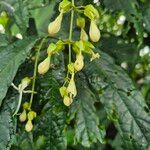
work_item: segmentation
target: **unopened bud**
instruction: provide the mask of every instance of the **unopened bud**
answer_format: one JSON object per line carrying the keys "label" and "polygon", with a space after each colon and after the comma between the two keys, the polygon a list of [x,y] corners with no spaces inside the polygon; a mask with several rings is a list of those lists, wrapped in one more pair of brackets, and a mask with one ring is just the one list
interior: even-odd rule
{"label": "unopened bud", "polygon": [[81,30],[80,39],[84,41],[88,41],[88,36],[85,30],[82,28]]}
{"label": "unopened bud", "polygon": [[48,28],[48,32],[50,36],[54,36],[57,32],[58,33],[61,27],[62,17],[63,19],[63,13],[60,13],[60,14],[54,21],[49,24]]}
{"label": "unopened bud", "polygon": [[26,121],[27,115],[26,114],[26,110],[23,110],[23,111],[19,117],[20,122],[22,122]]}
{"label": "unopened bud", "polygon": [[28,114],[28,120],[34,120],[32,119],[36,118],[36,112],[32,111],[31,110]]}
{"label": "unopened bud", "polygon": [[101,34],[100,36],[100,31],[97,26],[96,23],[96,21],[92,20],[90,25],[90,29],[89,33],[91,41],[96,42],[98,42],[100,38]]}
{"label": "unopened bud", "polygon": [[64,104],[64,105],[69,106],[70,106],[73,101],[72,98],[71,98],[67,96],[65,96],[63,100]]}
{"label": "unopened bud", "polygon": [[73,95],[74,98],[77,94],[76,86],[74,80],[74,75],[73,73],[71,79],[67,88],[67,92]]}
{"label": "unopened bud", "polygon": [[38,73],[40,74],[44,74],[49,70],[50,66],[50,57],[47,57],[45,60],[38,65]]}
{"label": "unopened bud", "polygon": [[29,132],[33,129],[33,125],[31,120],[28,120],[25,126],[25,130],[28,132]]}
{"label": "unopened bud", "polygon": [[76,56],[76,60],[74,64],[74,67],[76,71],[78,71],[82,70],[82,69],[84,66],[84,59],[82,54],[81,53]]}
{"label": "unopened bud", "polygon": [[28,110],[30,107],[30,103],[26,102],[23,104],[23,109]]}
{"label": "unopened bud", "polygon": [[19,86],[20,89],[23,90],[30,84],[31,80],[29,77],[26,77],[21,80],[21,84]]}

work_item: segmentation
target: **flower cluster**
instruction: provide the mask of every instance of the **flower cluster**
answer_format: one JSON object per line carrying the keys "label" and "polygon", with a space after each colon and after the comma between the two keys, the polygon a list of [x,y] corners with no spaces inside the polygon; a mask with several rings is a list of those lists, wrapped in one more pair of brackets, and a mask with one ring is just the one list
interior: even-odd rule
{"label": "flower cluster", "polygon": [[30,104],[27,102],[26,101],[23,105],[23,111],[20,115],[19,118],[20,122],[25,122],[27,119],[27,122],[25,126],[25,130],[28,132],[29,132],[33,129],[33,125],[32,122],[35,117],[36,119],[36,112],[32,111],[30,107]]}
{"label": "flower cluster", "polygon": [[[59,52],[65,50],[66,45],[69,45],[69,49],[71,46],[71,53],[69,56],[69,61],[67,67],[67,75],[65,81],[63,85],[60,89],[60,93],[63,99],[63,101],[66,106],[71,106],[69,105],[73,102],[73,98],[75,98],[77,94],[77,90],[75,82],[75,74],[83,69],[84,65],[84,53],[89,54],[91,57],[91,61],[101,56],[97,53],[93,53],[95,52],[93,51],[95,48],[92,42],[97,42],[99,41],[101,36],[100,31],[97,25],[97,22],[99,18],[99,14],[95,7],[93,5],[89,5],[81,7],[81,11],[79,7],[75,7],[69,0],[63,0],[59,5],[59,10],[60,14],[58,15],[54,21],[49,24],[48,29],[49,36],[53,37],[60,31],[62,22],[63,20],[64,14],[70,11],[82,12],[82,14],[77,17],[76,22],[78,28],[79,26],[80,30],[80,37],[78,41],[73,41],[72,39],[64,40],[60,40],[56,43],[51,43],[48,48],[47,51],[47,56],[44,61],[41,62],[38,66],[38,70],[39,74],[44,74],[48,71],[51,66],[51,56]],[[85,30],[85,25],[86,25],[85,21],[86,16],[90,21],[89,36]],[[74,53],[76,57],[75,58],[77,59],[73,60],[71,59],[72,53]]]}

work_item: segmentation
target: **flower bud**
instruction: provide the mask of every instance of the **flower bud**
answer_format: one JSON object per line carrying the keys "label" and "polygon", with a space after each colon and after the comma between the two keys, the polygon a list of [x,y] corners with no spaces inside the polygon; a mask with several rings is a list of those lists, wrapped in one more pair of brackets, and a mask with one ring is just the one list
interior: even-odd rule
{"label": "flower bud", "polygon": [[22,122],[26,121],[27,115],[26,114],[26,110],[23,110],[23,111],[19,117],[20,122]]}
{"label": "flower bud", "polygon": [[84,29],[82,28],[81,30],[80,39],[84,41],[88,41],[88,36]]}
{"label": "flower bud", "polygon": [[50,66],[50,57],[47,57],[45,60],[38,65],[38,73],[40,74],[44,74],[49,70]]}
{"label": "flower bud", "polygon": [[96,21],[92,20],[90,25],[90,29],[89,33],[91,41],[96,42],[98,42],[100,38],[101,34],[100,36],[100,31],[97,26],[96,23]]}
{"label": "flower bud", "polygon": [[33,125],[31,120],[28,120],[25,126],[25,130],[28,132],[29,132],[33,129]]}
{"label": "flower bud", "polygon": [[73,101],[72,98],[71,98],[67,96],[65,96],[63,100],[64,104],[64,105],[69,106],[70,106]]}
{"label": "flower bud", "polygon": [[36,112],[32,111],[31,110],[28,114],[28,120],[34,120],[32,119],[36,118]]}
{"label": "flower bud", "polygon": [[80,53],[81,54],[77,54],[75,64],[74,62],[74,67],[76,71],[78,71],[82,70],[82,69],[84,66],[84,59],[82,54]]}
{"label": "flower bud", "polygon": [[61,27],[62,17],[63,19],[63,13],[61,12],[57,18],[52,22],[49,24],[48,28],[48,32],[50,36],[54,36],[57,32],[58,33]]}
{"label": "flower bud", "polygon": [[19,89],[23,90],[30,84],[31,80],[29,77],[26,77],[21,80],[21,84],[19,85]]}
{"label": "flower bud", "polygon": [[28,110],[30,107],[30,103],[26,102],[23,104],[23,109]]}
{"label": "flower bud", "polygon": [[77,94],[76,86],[74,80],[74,75],[73,73],[71,79],[67,88],[67,92],[71,94],[71,96],[72,94],[74,98]]}
{"label": "flower bud", "polygon": [[63,86],[59,89],[60,92],[60,94],[63,98],[66,94],[67,96],[67,88]]}

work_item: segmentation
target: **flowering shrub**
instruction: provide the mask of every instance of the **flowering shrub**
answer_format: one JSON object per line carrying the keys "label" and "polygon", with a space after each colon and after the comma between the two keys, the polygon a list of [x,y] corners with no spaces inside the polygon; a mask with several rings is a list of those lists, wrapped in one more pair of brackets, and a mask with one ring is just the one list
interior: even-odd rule
{"label": "flowering shrub", "polygon": [[102,149],[135,149],[148,150],[150,145],[150,118],[149,114],[150,84],[149,74],[150,70],[150,51],[148,42],[150,29],[150,2],[143,0],[118,0],[114,2],[113,0],[94,1],[90,0],[85,1],[81,0],[58,0],[54,1],[50,0],[36,0],[30,1],[20,0],[7,2],[2,0],[0,4],[0,107],[0,150],[10,149],[15,150],[19,149],[24,150],[58,150],[89,149],[93,150]]}

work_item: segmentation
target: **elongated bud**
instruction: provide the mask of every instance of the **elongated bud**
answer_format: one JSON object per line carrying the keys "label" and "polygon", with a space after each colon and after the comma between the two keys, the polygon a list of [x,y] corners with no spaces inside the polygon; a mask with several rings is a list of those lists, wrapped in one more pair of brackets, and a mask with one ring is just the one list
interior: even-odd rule
{"label": "elongated bud", "polygon": [[71,98],[67,96],[65,96],[63,100],[64,104],[64,105],[69,106],[70,106],[73,101],[72,98]]}
{"label": "elongated bud", "polygon": [[77,54],[75,64],[74,62],[74,67],[76,71],[78,71],[82,70],[82,69],[84,66],[84,58],[82,54],[80,53],[81,54]]}
{"label": "elongated bud", "polygon": [[91,19],[90,29],[89,33],[91,41],[96,42],[98,42],[100,38],[101,34],[100,36],[100,31],[97,26],[96,23],[96,21],[92,20]]}
{"label": "elongated bud", "polygon": [[33,125],[31,120],[28,120],[25,126],[25,130],[28,132],[29,132],[33,129]]}
{"label": "elongated bud", "polygon": [[21,84],[19,84],[19,89],[22,90],[23,90],[30,84],[31,80],[29,77],[26,77],[21,80]]}
{"label": "elongated bud", "polygon": [[88,36],[84,29],[82,28],[81,30],[80,39],[84,41],[88,41]]}
{"label": "elongated bud", "polygon": [[27,116],[26,111],[27,110],[23,110],[23,111],[19,117],[20,122],[22,122],[26,121]]}
{"label": "elongated bud", "polygon": [[49,24],[48,28],[48,32],[50,36],[54,36],[57,32],[58,33],[61,27],[62,17],[63,19],[63,13],[61,12],[57,18],[52,22]]}
{"label": "elongated bud", "polygon": [[74,75],[73,73],[71,79],[67,88],[67,92],[71,94],[71,96],[72,94],[74,98],[77,94],[76,86],[74,80]]}
{"label": "elongated bud", "polygon": [[38,73],[40,74],[44,74],[49,70],[50,66],[50,56],[48,57],[42,62],[38,65]]}

